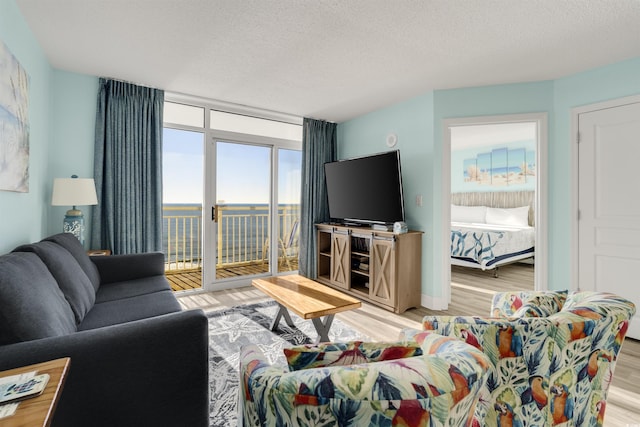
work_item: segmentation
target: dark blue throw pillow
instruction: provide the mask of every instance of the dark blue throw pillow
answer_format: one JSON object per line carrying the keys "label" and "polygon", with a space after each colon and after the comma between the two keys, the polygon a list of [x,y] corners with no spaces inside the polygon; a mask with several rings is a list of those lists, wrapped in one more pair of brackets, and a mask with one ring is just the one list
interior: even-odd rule
{"label": "dark blue throw pillow", "polygon": [[96,265],[91,261],[84,248],[73,234],[69,233],[60,233],[43,239],[43,241],[51,241],[61,246],[71,253],[90,280],[96,292],[100,285],[100,277]]}
{"label": "dark blue throw pillow", "polygon": [[14,249],[14,252],[32,252],[38,255],[47,267],[59,286],[68,302],[75,316],[76,324],[81,323],[88,311],[93,307],[96,297],[96,292],[91,282],[72,254],[63,247],[53,242],[47,241],[42,241],[34,244],[24,245]]}
{"label": "dark blue throw pillow", "polygon": [[53,277],[45,265],[38,256],[32,253],[11,253],[0,257],[0,345],[32,340],[54,336],[65,335],[76,331],[75,317],[68,303]]}

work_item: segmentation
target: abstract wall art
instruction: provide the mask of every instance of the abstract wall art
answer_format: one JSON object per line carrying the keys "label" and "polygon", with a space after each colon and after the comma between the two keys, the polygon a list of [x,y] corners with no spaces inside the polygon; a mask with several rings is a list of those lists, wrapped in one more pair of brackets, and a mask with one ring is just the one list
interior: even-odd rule
{"label": "abstract wall art", "polygon": [[2,41],[0,41],[0,190],[19,192],[29,192],[29,118],[28,114],[29,100],[29,77],[26,71]]}

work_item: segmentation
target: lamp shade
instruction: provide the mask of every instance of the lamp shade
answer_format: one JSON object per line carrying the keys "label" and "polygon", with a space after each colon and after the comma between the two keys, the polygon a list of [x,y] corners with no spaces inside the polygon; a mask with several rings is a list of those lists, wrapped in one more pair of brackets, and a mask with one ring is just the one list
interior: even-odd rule
{"label": "lamp shade", "polygon": [[51,204],[54,206],[73,206],[94,205],[98,205],[94,179],[86,178],[55,178],[53,185],[52,200]]}

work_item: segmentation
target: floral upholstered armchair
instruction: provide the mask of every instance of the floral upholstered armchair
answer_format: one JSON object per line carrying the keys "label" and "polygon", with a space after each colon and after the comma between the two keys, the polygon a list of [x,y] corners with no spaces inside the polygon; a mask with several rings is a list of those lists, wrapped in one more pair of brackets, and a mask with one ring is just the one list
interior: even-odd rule
{"label": "floral upholstered armchair", "polygon": [[456,339],[429,334],[418,344],[350,342],[300,346],[284,350],[289,366],[270,365],[256,345],[251,345],[241,349],[240,368],[242,417],[245,426],[408,426],[463,426],[470,422],[477,400],[479,388],[484,383],[489,361],[485,355],[475,348]]}
{"label": "floral upholstered armchair", "polygon": [[491,318],[469,317],[425,316],[422,323],[425,331],[403,330],[403,338],[421,342],[424,334],[435,332],[442,335],[455,337],[483,351],[491,361],[489,372],[481,389],[479,401],[475,411],[474,426],[602,426],[608,389],[612,379],[616,361],[630,321],[635,313],[635,306],[629,301],[611,294],[591,292],[532,292],[497,293],[492,302]]}

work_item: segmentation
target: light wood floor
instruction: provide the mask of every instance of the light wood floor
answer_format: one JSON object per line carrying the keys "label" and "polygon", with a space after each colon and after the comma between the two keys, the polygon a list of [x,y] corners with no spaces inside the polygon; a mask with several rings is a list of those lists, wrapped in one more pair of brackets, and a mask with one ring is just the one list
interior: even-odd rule
{"label": "light wood floor", "polygon": [[[512,289],[533,289],[533,268],[527,265],[516,264],[500,267],[498,278],[494,278],[492,272],[485,272],[458,267],[452,267],[452,301],[447,311],[434,311],[421,307],[408,310],[400,316],[363,302],[362,308],[337,314],[336,317],[368,336],[374,341],[392,341],[397,339],[400,330],[407,327],[420,328],[422,317],[426,315],[476,315],[485,316],[489,313],[492,296],[497,291]],[[640,341],[626,339],[618,359],[613,382],[609,390],[604,427],[623,427],[640,422]],[[185,309],[200,308],[206,310],[217,310],[267,300],[268,297],[252,287],[239,288],[214,292],[182,292],[176,295]]]}

